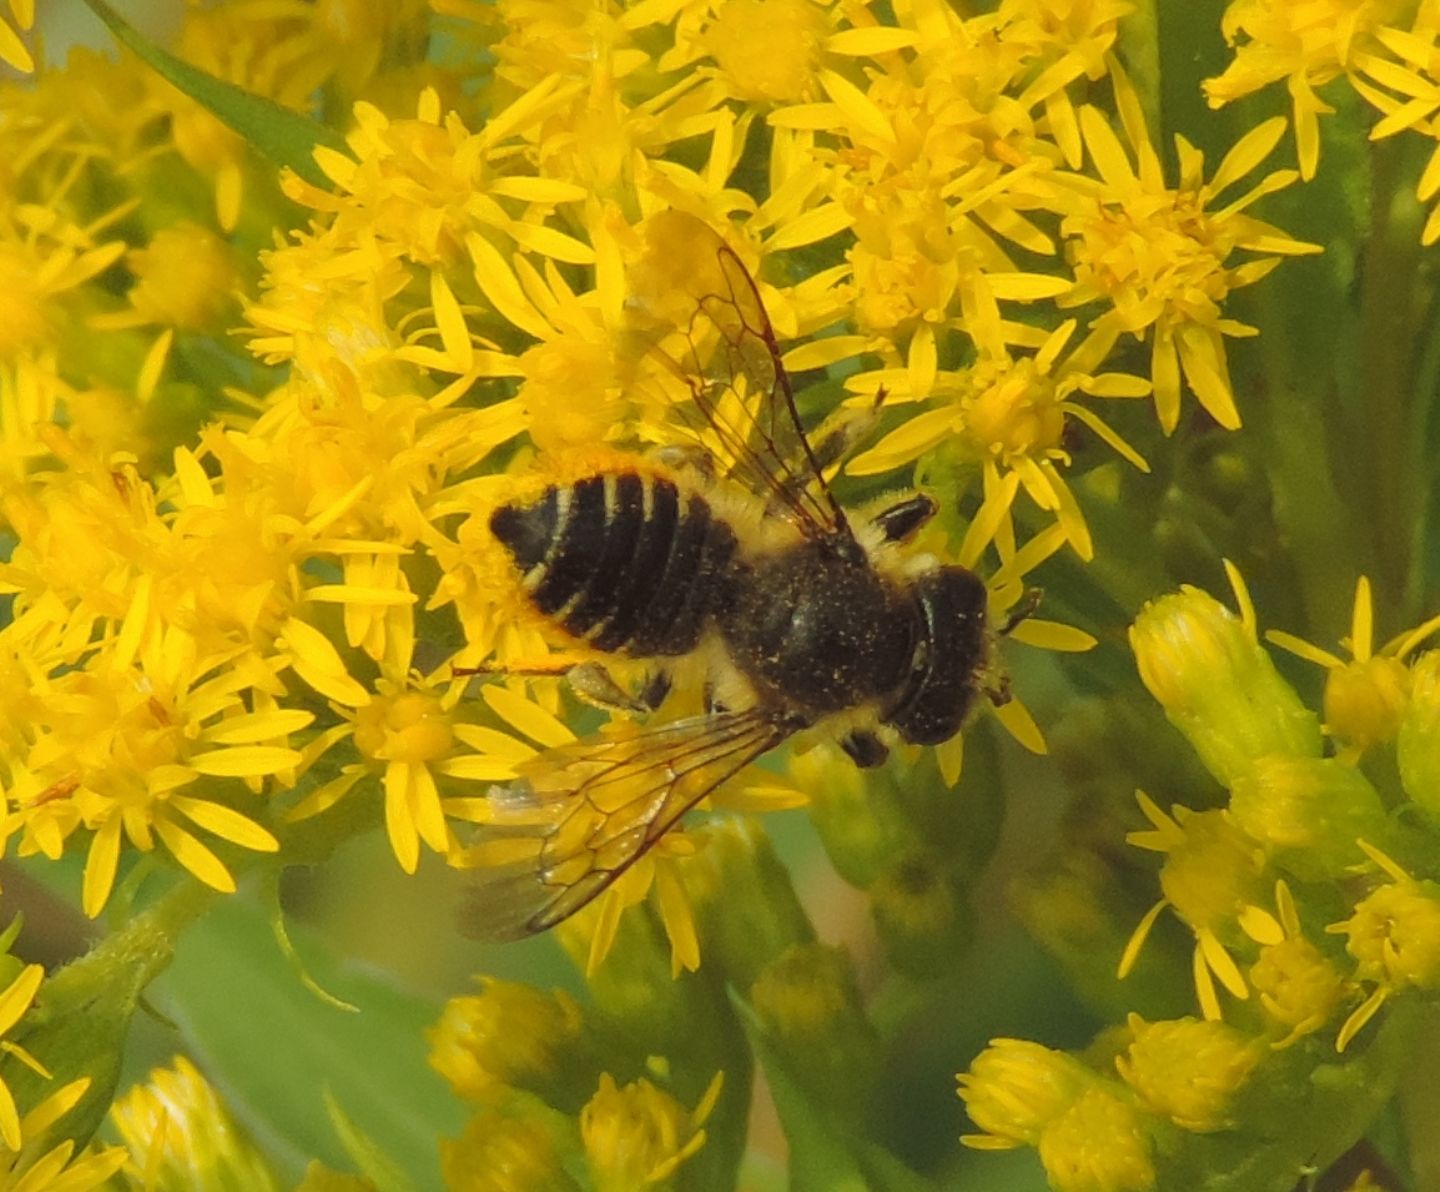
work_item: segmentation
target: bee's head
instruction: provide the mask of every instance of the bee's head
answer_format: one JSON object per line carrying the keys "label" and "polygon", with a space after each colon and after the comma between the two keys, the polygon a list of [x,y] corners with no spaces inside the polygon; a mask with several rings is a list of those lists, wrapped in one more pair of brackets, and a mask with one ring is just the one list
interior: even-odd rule
{"label": "bee's head", "polygon": [[982,581],[965,567],[947,566],[916,578],[911,585],[919,630],[910,673],[895,708],[885,718],[908,743],[937,745],[957,734],[977,691],[979,679],[986,666],[989,636],[986,624],[987,591]]}

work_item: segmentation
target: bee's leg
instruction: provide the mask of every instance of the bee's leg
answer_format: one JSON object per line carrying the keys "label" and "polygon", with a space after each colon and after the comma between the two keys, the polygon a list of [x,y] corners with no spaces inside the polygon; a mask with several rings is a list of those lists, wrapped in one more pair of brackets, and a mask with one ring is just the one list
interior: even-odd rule
{"label": "bee's leg", "polygon": [[639,696],[640,702],[652,711],[658,709],[671,691],[672,679],[668,671],[662,669],[656,671],[647,681]]}
{"label": "bee's leg", "polygon": [[841,740],[840,745],[858,768],[865,769],[878,767],[886,761],[889,755],[889,749],[873,732],[858,730],[849,734]]}
{"label": "bee's leg", "polygon": [[1016,626],[1033,615],[1038,607],[1043,596],[1043,590],[1038,588],[1028,588],[1012,608],[998,632],[1000,636],[1006,636],[1012,632]]}
{"label": "bee's leg", "polygon": [[872,521],[880,530],[885,540],[891,542],[902,542],[908,539],[938,512],[938,506],[934,499],[923,493],[917,493],[876,514]]}
{"label": "bee's leg", "polygon": [[981,689],[986,696],[995,707],[1000,707],[1009,703],[1012,697],[1009,674],[1001,673],[988,678]]}
{"label": "bee's leg", "polygon": [[[496,664],[470,668],[452,667],[454,675],[493,675],[503,677],[563,677],[577,696],[586,702],[606,710],[642,714],[653,710],[658,704],[649,703],[650,690],[657,685],[654,679],[639,700],[621,688],[600,664],[560,655],[536,662],[524,662],[513,665]],[[668,692],[668,676],[664,687]]]}
{"label": "bee's leg", "polygon": [[594,662],[584,662],[569,668],[565,673],[566,681],[576,695],[586,702],[605,710],[626,712],[632,714],[642,714],[653,710],[655,705],[650,704],[643,693],[638,699],[620,687],[604,667]]}

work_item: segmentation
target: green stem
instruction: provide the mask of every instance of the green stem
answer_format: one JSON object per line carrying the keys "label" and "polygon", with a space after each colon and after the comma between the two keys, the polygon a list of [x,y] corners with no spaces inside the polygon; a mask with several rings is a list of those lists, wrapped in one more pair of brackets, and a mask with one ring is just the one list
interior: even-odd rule
{"label": "green stem", "polygon": [[1349,402],[1359,476],[1358,492],[1372,537],[1377,595],[1388,602],[1398,601],[1408,585],[1411,558],[1417,448],[1410,415],[1415,351],[1417,273],[1421,257],[1419,234],[1421,212],[1403,178],[1404,148],[1398,141],[1379,144],[1373,153],[1371,234],[1363,253],[1360,304],[1360,383]]}
{"label": "green stem", "polygon": [[64,966],[45,981],[34,1007],[14,1038],[50,1070],[50,1080],[17,1063],[8,1061],[3,1076],[20,1106],[33,1107],[73,1080],[88,1079],[87,1092],[75,1108],[26,1145],[38,1155],[65,1138],[83,1145],[102,1121],[113,1099],[130,1019],[146,986],[170,963],[179,933],[214,901],[216,892],[188,878],[77,960]]}

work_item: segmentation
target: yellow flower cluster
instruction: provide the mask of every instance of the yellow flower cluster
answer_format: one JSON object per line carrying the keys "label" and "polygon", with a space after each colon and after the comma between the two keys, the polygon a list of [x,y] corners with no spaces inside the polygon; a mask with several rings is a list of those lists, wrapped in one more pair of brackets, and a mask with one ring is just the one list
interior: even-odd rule
{"label": "yellow flower cluster", "polygon": [[[1281,0],[1232,0],[1221,26],[1236,55],[1224,72],[1204,84],[1211,106],[1218,107],[1283,80],[1291,97],[1296,143],[1302,177],[1312,179],[1318,168],[1320,146],[1319,117],[1336,111],[1319,92],[1341,78],[1380,115],[1368,134],[1376,142],[1408,130],[1440,143],[1440,7],[1431,0],[1327,0],[1298,5]],[[1421,204],[1431,204],[1440,192],[1440,145],[1436,143],[1417,184],[1416,195]],[[1426,246],[1440,240],[1440,206],[1432,206],[1419,236]]]}
{"label": "yellow flower cluster", "polygon": [[[19,161],[0,232],[4,276],[2,514],[14,537],[0,572],[13,614],[1,631],[3,836],[23,855],[86,851],[83,906],[93,916],[107,904],[127,852],[163,851],[207,885],[233,890],[236,871],[318,816],[338,832],[382,817],[399,864],[414,871],[423,849],[472,865],[453,822],[487,818],[483,787],[569,739],[554,686],[515,679],[468,701],[454,665],[545,666],[553,648],[487,540],[485,511],[524,487],[525,435],[563,476],[566,453],[664,438],[645,401],[686,395],[644,347],[688,318],[683,275],[707,269],[705,244],[671,246],[660,213],[678,211],[726,234],[752,271],[796,375],[839,369],[867,405],[883,387],[900,423],[850,467],[858,477],[958,449],[952,497],[975,516],[954,557],[977,569],[993,547],[992,610],[999,615],[1022,596],[1026,573],[1065,542],[1090,555],[1085,515],[1063,477],[1071,419],[1144,465],[1087,400],[1142,397],[1153,383],[1104,367],[1127,338],[1149,340],[1161,423],[1175,425],[1183,377],[1223,425],[1237,422],[1224,367],[1224,297],[1300,246],[1243,213],[1250,200],[1291,180],[1282,170],[1237,199],[1216,200],[1269,155],[1278,124],[1244,138],[1207,182],[1197,154],[1184,154],[1178,187],[1162,179],[1133,88],[1109,53],[1128,5],[1006,3],[982,18],[921,4],[891,23],[818,5],[597,8],[580,22],[546,5],[436,6],[456,36],[491,39],[496,65],[484,120],[436,72],[402,116],[390,112],[401,66],[379,53],[431,18],[411,5],[375,21],[243,3],[190,13],[178,50],[213,73],[294,108],[319,86],[356,101],[346,151],[316,150],[327,188],[287,175],[285,193],[315,213],[309,226],[261,250],[239,215],[279,208],[238,139],[201,108],[132,67],[79,56],[66,74],[44,74],[4,127]],[[607,894],[592,959],[603,957],[620,911],[657,884],[679,967],[699,964],[694,928],[668,868],[685,847],[659,851]],[[125,221],[152,194],[199,174],[212,188],[168,227],[137,236]],[[1055,522],[1022,542],[1009,512],[1022,491]],[[1088,645],[1082,634],[1031,621],[1016,638],[1064,650]],[[220,348],[237,293],[254,363]],[[1041,748],[1039,732],[1017,700],[999,714],[1023,742]],[[222,357],[234,383],[204,391],[201,367]],[[1124,144],[1096,104],[1107,73]],[[1189,264],[1173,275],[1152,247],[1158,237]]]}

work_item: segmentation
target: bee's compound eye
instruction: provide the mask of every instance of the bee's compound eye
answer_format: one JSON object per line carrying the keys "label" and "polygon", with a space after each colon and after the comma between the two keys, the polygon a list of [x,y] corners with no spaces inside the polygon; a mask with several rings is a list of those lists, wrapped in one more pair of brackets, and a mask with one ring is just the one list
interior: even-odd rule
{"label": "bee's compound eye", "polygon": [[907,742],[934,746],[957,734],[977,691],[977,673],[984,662],[987,595],[984,583],[964,567],[945,567],[916,581],[913,592],[922,627],[911,673],[895,709],[887,718]]}

